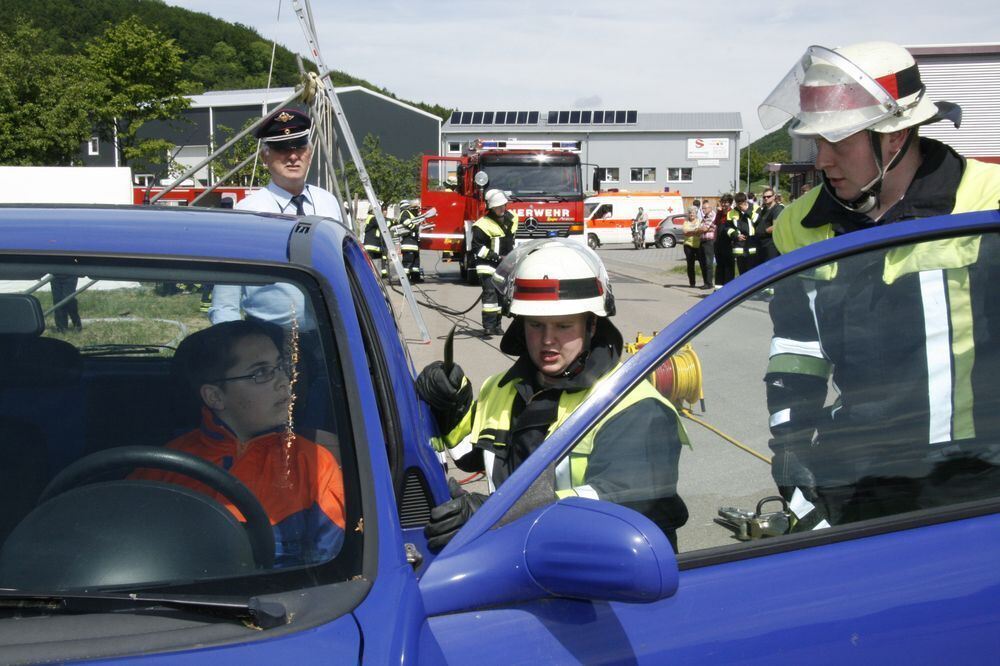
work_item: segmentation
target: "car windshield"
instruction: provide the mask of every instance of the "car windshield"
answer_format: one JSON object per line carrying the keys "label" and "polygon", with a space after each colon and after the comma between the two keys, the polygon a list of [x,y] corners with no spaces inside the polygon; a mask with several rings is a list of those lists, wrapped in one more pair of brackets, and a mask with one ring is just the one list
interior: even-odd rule
{"label": "car windshield", "polygon": [[314,584],[347,580],[360,572],[361,534],[346,527],[360,522],[357,480],[343,378],[329,330],[317,323],[319,288],[298,274],[237,273],[141,264],[23,262],[0,264],[0,426],[4,457],[0,526],[0,587],[28,591],[175,589],[209,595],[224,583],[226,594],[250,594],[300,587],[303,576]]}

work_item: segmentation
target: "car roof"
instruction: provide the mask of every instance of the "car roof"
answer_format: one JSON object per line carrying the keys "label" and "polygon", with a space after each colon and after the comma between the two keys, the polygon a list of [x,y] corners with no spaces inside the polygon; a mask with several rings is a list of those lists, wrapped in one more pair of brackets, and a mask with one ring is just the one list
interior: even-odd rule
{"label": "car roof", "polygon": [[[107,253],[164,256],[184,256],[233,260],[288,262],[288,238],[297,222],[293,216],[226,210],[157,206],[94,206],[2,205],[0,209],[0,236],[5,250],[69,253]],[[344,226],[330,222],[339,239],[348,232]]]}

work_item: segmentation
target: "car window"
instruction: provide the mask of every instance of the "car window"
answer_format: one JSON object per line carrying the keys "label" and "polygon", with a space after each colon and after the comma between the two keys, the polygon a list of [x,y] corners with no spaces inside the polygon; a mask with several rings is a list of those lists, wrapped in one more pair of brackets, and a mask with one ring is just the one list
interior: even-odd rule
{"label": "car window", "polygon": [[641,511],[664,529],[682,553],[742,544],[880,519],[880,528],[892,529],[895,516],[932,520],[936,509],[1000,496],[1000,385],[995,381],[1000,372],[1000,299],[994,285],[1000,274],[997,235],[973,235],[910,244],[858,253],[786,276],[731,307],[691,337],[580,440],[556,468],[555,492],[616,501]]}
{"label": "car window", "polygon": [[345,384],[327,323],[317,320],[319,289],[300,274],[265,271],[246,273],[139,263],[16,263],[6,260],[0,264],[0,302],[6,315],[0,325],[0,419],[5,457],[0,538],[0,586],[36,590],[177,587],[204,594],[225,580],[228,591],[256,593],[348,579],[360,571],[361,533],[347,527],[361,520]]}

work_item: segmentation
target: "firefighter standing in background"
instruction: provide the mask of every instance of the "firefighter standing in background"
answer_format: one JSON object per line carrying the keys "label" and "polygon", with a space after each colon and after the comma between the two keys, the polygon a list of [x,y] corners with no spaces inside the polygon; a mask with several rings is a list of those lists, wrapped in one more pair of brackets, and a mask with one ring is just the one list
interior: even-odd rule
{"label": "firefighter standing in background", "polygon": [[[373,209],[366,218],[364,232],[364,247],[380,275],[383,279],[388,279],[387,249]],[[387,207],[384,202],[380,201],[376,204],[381,208],[384,216],[386,216]]]}
{"label": "firefighter standing in background", "polygon": [[[774,329],[766,379],[774,479],[798,521],[795,529],[805,530],[998,495],[1000,484],[1000,349],[1000,314],[995,293],[1000,275],[1000,241],[991,234],[945,238],[851,256],[776,284],[770,310]],[[894,43],[871,42],[831,50],[813,45],[758,110],[765,129],[791,119],[790,134],[816,140],[815,165],[824,182],[786,207],[774,226],[774,243],[781,254],[855,230],[940,214],[995,209],[1000,195],[1000,167],[965,158],[943,143],[917,136],[919,126],[947,119],[958,125],[961,111],[955,104],[930,101],[911,53]],[[832,408],[826,408],[831,379],[839,394]],[[892,328],[877,325],[883,312],[891,313]]]}
{"label": "firefighter standing in background", "polygon": [[393,226],[400,240],[400,249],[402,265],[410,281],[414,283],[422,281],[422,275],[420,265],[419,245],[421,221],[415,221],[420,215],[420,201],[402,200],[399,204],[399,215]]}
{"label": "firefighter standing in background", "polygon": [[[501,352],[518,358],[510,369],[486,379],[475,402],[470,384],[459,366],[433,362],[417,377],[417,391],[429,403],[443,432],[443,443],[461,470],[484,471],[491,490],[503,483],[542,443],[620,364],[623,338],[609,318],[615,314],[614,298],[604,265],[593,250],[567,239],[531,241],[506,259],[497,275],[504,311],[514,317],[500,343]],[[543,503],[571,495],[620,503],[646,515],[663,530],[676,550],[676,530],[685,524],[689,513],[677,492],[679,455],[688,439],[675,408],[647,381],[633,388],[552,471],[554,496],[542,492],[536,499]],[[433,509],[425,531],[430,549],[442,548],[486,499],[481,493],[466,493],[453,482],[453,499]]]}
{"label": "firefighter standing in background", "polygon": [[498,189],[490,189],[485,195],[488,212],[473,224],[471,250],[474,257],[476,271],[482,287],[482,319],[485,337],[504,334],[501,325],[501,309],[497,292],[492,279],[496,269],[505,255],[514,248],[514,240],[518,222],[518,217],[507,209],[508,200],[504,192]]}
{"label": "firefighter standing in background", "polygon": [[735,195],[735,207],[728,213],[726,232],[730,239],[733,253],[739,273],[742,275],[757,265],[758,239],[755,233],[754,216],[754,211],[745,193],[740,192]]}

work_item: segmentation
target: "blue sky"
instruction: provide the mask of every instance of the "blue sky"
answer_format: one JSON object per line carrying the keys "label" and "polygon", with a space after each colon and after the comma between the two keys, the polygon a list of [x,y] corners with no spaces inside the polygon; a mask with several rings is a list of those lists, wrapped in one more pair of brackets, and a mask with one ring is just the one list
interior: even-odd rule
{"label": "blue sky", "polygon": [[[551,110],[579,108],[636,109],[642,112],[739,111],[752,141],[763,135],[755,109],[810,44],[835,46],[880,38],[908,45],[999,42],[1000,4],[993,0],[880,0],[831,2],[784,0],[768,3],[732,3],[719,0],[657,1],[525,0],[365,0],[352,2],[313,0],[312,10],[326,64],[385,87],[402,98],[469,110],[497,108]],[[274,0],[166,0],[175,5],[254,27],[263,36],[305,54],[306,41],[288,1]]]}

